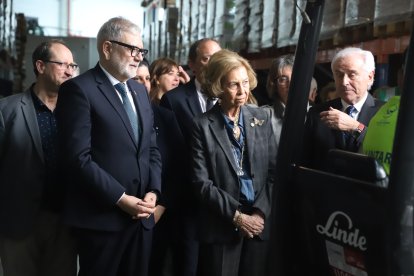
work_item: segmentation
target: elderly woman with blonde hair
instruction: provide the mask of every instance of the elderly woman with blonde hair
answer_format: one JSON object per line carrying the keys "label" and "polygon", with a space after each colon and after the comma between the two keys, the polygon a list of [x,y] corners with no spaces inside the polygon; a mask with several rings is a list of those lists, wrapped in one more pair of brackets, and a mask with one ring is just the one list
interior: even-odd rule
{"label": "elderly woman with blonde hair", "polygon": [[271,116],[269,111],[246,104],[251,91],[257,84],[256,76],[248,61],[234,52],[227,50],[221,50],[213,55],[203,73],[203,89],[211,96],[219,99],[217,104],[209,111],[194,120],[192,142],[192,164],[193,176],[192,183],[200,204],[198,231],[200,244],[199,271],[201,275],[221,275],[225,276],[254,275],[265,275],[266,262],[269,234],[269,218],[272,202],[272,191],[275,179],[276,146],[271,126]]}

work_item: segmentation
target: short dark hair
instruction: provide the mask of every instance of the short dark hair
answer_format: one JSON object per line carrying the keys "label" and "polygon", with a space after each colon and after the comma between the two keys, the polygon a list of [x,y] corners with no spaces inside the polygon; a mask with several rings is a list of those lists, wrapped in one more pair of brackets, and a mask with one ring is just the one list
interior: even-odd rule
{"label": "short dark hair", "polygon": [[197,50],[200,44],[201,44],[208,41],[213,41],[220,45],[218,41],[212,38],[204,38],[199,40],[198,40],[195,42],[190,46],[188,60],[194,62],[196,62],[195,61],[197,57]]}
{"label": "short dark hair", "polygon": [[36,76],[38,76],[39,72],[37,71],[36,62],[39,60],[46,61],[51,59],[51,53],[50,48],[55,44],[61,44],[68,48],[68,47],[64,41],[60,39],[50,39],[52,40],[45,41],[38,45],[32,54],[32,59],[33,69]]}
{"label": "short dark hair", "polygon": [[138,66],[138,67],[142,67],[144,66],[148,68],[150,67],[150,64],[148,60],[144,57],[142,61],[141,60]]}

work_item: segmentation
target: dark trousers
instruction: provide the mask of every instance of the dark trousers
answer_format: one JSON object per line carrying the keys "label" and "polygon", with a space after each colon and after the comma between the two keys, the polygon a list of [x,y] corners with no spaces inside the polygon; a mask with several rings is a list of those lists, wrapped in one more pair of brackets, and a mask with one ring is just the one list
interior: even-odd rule
{"label": "dark trousers", "polygon": [[154,228],[153,233],[153,237],[151,255],[149,269],[149,276],[170,276],[174,275],[173,260],[174,255],[173,252],[176,238],[177,221],[172,218],[169,208],[167,209],[159,220]]}
{"label": "dark trousers", "polygon": [[76,230],[76,236],[78,240],[79,248],[79,261],[80,267],[79,276],[138,276],[144,276],[148,275],[148,267],[151,248],[152,230],[148,230],[142,227],[141,222],[137,221],[120,231],[113,232],[79,229]]}
{"label": "dark trousers", "polygon": [[267,254],[269,246],[268,241],[263,241],[256,238],[252,239],[244,238],[240,238],[239,240],[229,243],[222,244],[220,243],[200,243],[200,249],[198,275],[203,276],[266,276],[266,266]]}
{"label": "dark trousers", "polygon": [[0,254],[1,262],[3,267],[4,275],[9,276],[35,276],[39,275],[46,276],[75,276],[77,269],[77,258],[75,240],[69,228],[61,222],[60,216],[54,213],[42,210],[39,214],[34,227],[30,234],[22,238],[11,238],[4,236],[0,236]]}
{"label": "dark trousers", "polygon": [[197,275],[197,270],[199,254],[199,244],[196,238],[196,226],[195,217],[190,215],[191,216],[184,216],[181,223],[182,229],[180,233],[175,246],[177,254],[178,255],[174,257],[174,261],[177,263],[176,267],[176,271],[179,271],[175,275],[189,276],[193,276]]}
{"label": "dark trousers", "polygon": [[150,264],[149,275],[154,276],[197,276],[198,252],[198,242],[195,237],[196,235],[196,229],[194,217],[187,214],[179,213],[167,213],[170,211],[167,209],[165,216],[161,217],[154,230],[153,250]]}

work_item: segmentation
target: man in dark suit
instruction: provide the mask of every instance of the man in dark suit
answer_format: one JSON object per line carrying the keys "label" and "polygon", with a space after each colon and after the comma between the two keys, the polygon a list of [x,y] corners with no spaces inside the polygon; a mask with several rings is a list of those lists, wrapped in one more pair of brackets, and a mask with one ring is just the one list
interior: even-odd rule
{"label": "man in dark suit", "polygon": [[173,111],[176,117],[186,141],[186,143],[190,141],[193,118],[207,111],[208,107],[209,101],[208,97],[201,89],[201,73],[203,69],[207,64],[210,58],[213,54],[221,49],[219,43],[212,39],[207,38],[196,41],[194,44],[192,44],[189,51],[188,64],[195,77],[191,79],[188,83],[181,85],[165,94],[161,100],[160,105],[165,107]]}
{"label": "man in dark suit", "polygon": [[57,108],[58,125],[62,146],[63,165],[67,170],[68,181],[65,214],[66,222],[75,228],[79,246],[80,275],[104,275],[108,276],[123,275],[147,275],[155,208],[161,185],[161,165],[160,156],[153,127],[153,115],[147,92],[143,86],[130,79],[135,76],[138,64],[148,50],[143,49],[139,27],[128,20],[119,17],[108,20],[99,30],[97,38],[99,62],[94,68],[66,83],[61,88]]}
{"label": "man in dark suit", "polygon": [[161,98],[160,105],[173,111],[179,125],[187,147],[183,153],[188,161],[182,165],[182,172],[186,178],[181,187],[177,187],[179,192],[175,193],[180,196],[179,200],[181,211],[181,230],[177,239],[178,244],[177,247],[181,249],[177,254],[181,260],[178,262],[179,272],[175,275],[184,276],[196,276],[198,252],[198,245],[195,240],[195,219],[197,211],[194,195],[190,186],[190,146],[193,117],[200,115],[213,106],[216,100],[209,99],[207,95],[201,91],[201,72],[206,65],[213,54],[221,49],[219,43],[212,39],[206,38],[197,41],[191,45],[189,52],[188,64],[195,76],[191,81],[172,90],[167,93]]}
{"label": "man in dark suit", "polygon": [[307,116],[304,139],[303,164],[309,167],[319,169],[324,169],[328,167],[327,156],[330,149],[340,149],[354,152],[358,151],[367,129],[368,123],[383,103],[373,98],[368,92],[374,81],[375,65],[374,58],[371,52],[356,48],[345,48],[337,53],[333,59],[331,65],[334,77],[337,92],[340,98],[335,99],[315,106],[311,108]]}
{"label": "man in dark suit", "polygon": [[77,268],[74,241],[68,227],[62,223],[61,212],[61,199],[63,195],[63,180],[57,170],[57,131],[55,115],[54,111],[57,99],[59,86],[65,81],[72,77],[77,67],[73,60],[72,54],[68,47],[60,40],[51,40],[42,43],[35,49],[32,55],[33,66],[37,81],[25,92],[0,99],[0,256],[5,276],[65,275],[72,276],[76,275]]}

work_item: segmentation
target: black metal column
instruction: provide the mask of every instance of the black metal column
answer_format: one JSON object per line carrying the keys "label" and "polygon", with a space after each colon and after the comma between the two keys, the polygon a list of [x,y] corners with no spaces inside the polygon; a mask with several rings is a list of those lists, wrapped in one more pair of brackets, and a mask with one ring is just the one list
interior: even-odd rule
{"label": "black metal column", "polygon": [[414,81],[413,77],[414,67],[414,28],[413,26],[408,51],[407,62],[405,66],[404,88],[401,96],[399,113],[393,148],[393,154],[391,162],[388,204],[388,231],[389,235],[387,255],[388,259],[388,275],[414,275],[414,254],[413,231],[413,196],[414,174]]}
{"label": "black metal column", "polygon": [[[292,174],[292,166],[298,162],[301,155],[305,120],[310,84],[314,69],[319,40],[319,36],[322,22],[324,4],[324,0],[308,0],[303,20],[295,56],[295,62],[294,64],[288,99],[278,152],[277,163],[277,184],[275,188],[273,209],[274,221],[272,233],[272,247],[270,275],[275,275],[280,276],[284,275],[289,276],[296,274],[294,269],[297,256],[298,248],[293,247],[294,239],[292,233],[291,200],[291,191],[289,184]],[[307,15],[310,19],[310,23],[306,17]]]}

